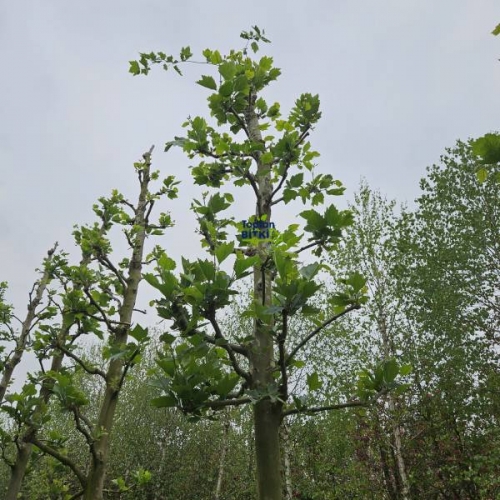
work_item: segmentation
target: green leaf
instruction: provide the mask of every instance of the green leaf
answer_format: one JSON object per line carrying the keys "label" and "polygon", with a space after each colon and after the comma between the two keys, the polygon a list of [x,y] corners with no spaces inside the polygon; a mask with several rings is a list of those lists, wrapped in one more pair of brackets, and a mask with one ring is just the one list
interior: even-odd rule
{"label": "green leaf", "polygon": [[318,372],[315,372],[307,376],[307,382],[309,389],[309,390],[314,391],[318,389],[322,386],[322,382],[321,382],[317,373]]}
{"label": "green leaf", "polygon": [[202,75],[202,77],[199,81],[195,82],[202,86],[208,88],[212,90],[217,90],[217,85],[213,77],[206,75]]}
{"label": "green leaf", "polygon": [[312,263],[312,264],[305,266],[299,270],[300,274],[306,279],[310,280],[317,274],[321,267],[321,265],[317,263]]}
{"label": "green leaf", "polygon": [[399,373],[399,367],[397,362],[394,358],[384,363],[384,380],[388,383],[392,383],[395,379]]}
{"label": "green leaf", "polygon": [[296,368],[303,368],[306,364],[304,361],[300,360],[293,360],[290,364],[290,366],[292,366]]}
{"label": "green leaf", "polygon": [[233,79],[236,74],[237,69],[235,63],[228,61],[221,63],[218,68],[220,74],[225,80],[229,80]]}
{"label": "green leaf", "polygon": [[146,328],[142,328],[138,323],[129,333],[131,337],[132,337],[139,342],[141,342],[145,341],[148,337],[148,329]]}
{"label": "green leaf", "polygon": [[488,174],[488,172],[486,168],[482,167],[476,172],[476,176],[479,182],[479,183],[483,183],[486,181]]}
{"label": "green leaf", "polygon": [[140,69],[139,62],[137,61],[129,61],[130,66],[129,68],[129,72],[135,76],[140,74]]}
{"label": "green leaf", "polygon": [[231,243],[224,243],[218,246],[215,250],[215,254],[217,259],[220,265],[229,255],[233,254],[234,248],[234,242],[229,242]]}
{"label": "green leaf", "polygon": [[187,60],[193,55],[189,46],[188,46],[181,48],[180,55],[181,61],[185,61]]}
{"label": "green leaf", "polygon": [[500,34],[500,24],[498,24],[494,29],[492,32],[492,34],[496,36]]}
{"label": "green leaf", "polygon": [[290,186],[294,188],[298,188],[298,187],[302,186],[304,174],[303,173],[299,173],[292,176],[289,181]]}
{"label": "green leaf", "polygon": [[151,405],[154,407],[159,408],[170,407],[174,407],[178,404],[177,403],[176,399],[172,396],[168,395],[169,396],[162,396],[151,400]]}
{"label": "green leaf", "polygon": [[494,164],[500,162],[500,134],[496,133],[489,133],[471,142],[473,152],[477,156],[481,157],[480,163],[488,165],[489,164]]}
{"label": "green leaf", "polygon": [[272,162],[274,158],[274,156],[272,152],[265,152],[261,157],[261,162],[264,164],[268,164]]}
{"label": "green leaf", "polygon": [[402,365],[399,369],[399,373],[401,376],[405,376],[411,373],[412,371],[412,365],[410,364],[404,364],[406,365]]}
{"label": "green leaf", "polygon": [[366,280],[359,272],[355,272],[348,277],[347,283],[352,287],[354,292],[356,293],[362,290],[366,284]]}
{"label": "green leaf", "polygon": [[258,255],[251,257],[247,258],[243,257],[238,257],[234,264],[234,270],[235,274],[238,279],[242,277],[248,269],[257,264],[260,260]]}

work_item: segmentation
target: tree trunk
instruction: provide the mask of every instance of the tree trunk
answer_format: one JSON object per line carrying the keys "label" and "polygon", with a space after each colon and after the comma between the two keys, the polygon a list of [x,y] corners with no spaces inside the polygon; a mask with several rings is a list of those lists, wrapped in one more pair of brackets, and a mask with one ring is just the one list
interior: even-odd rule
{"label": "tree trunk", "polygon": [[[394,422],[393,428],[394,450],[395,458],[402,487],[401,490],[401,500],[409,500],[409,493],[410,487],[408,477],[406,473],[406,467],[402,452],[401,428],[397,422]],[[389,410],[394,417],[395,411],[395,404],[392,395],[388,394]]]}
{"label": "tree trunk", "polygon": [[[258,500],[282,500],[281,462],[279,433],[282,417],[282,403],[272,402],[269,397],[258,401],[254,407],[254,419],[258,496]],[[254,337],[249,356],[253,389],[267,392],[273,383],[274,359],[273,321],[271,315],[267,321],[257,318],[254,322]],[[267,222],[271,222],[271,210],[272,188],[269,165],[264,164],[261,160],[261,154],[256,152],[257,173],[254,178],[257,188],[256,217],[260,220],[263,216]],[[260,258],[260,264],[254,268],[254,300],[267,307],[272,305],[272,296],[271,292],[272,282],[271,273],[265,265],[269,256],[269,251],[267,242],[263,242],[258,245],[257,251]],[[258,143],[264,143],[260,130],[258,118],[254,108],[256,95],[251,91],[245,117],[249,139]]]}
{"label": "tree trunk", "polygon": [[280,439],[281,441],[283,464],[282,463],[283,475],[283,481],[284,485],[283,492],[283,496],[284,500],[293,500],[292,495],[291,473],[290,460],[289,433],[289,428],[287,424],[283,423],[281,427]]}
{"label": "tree trunk", "polygon": [[21,441],[17,450],[17,454],[15,463],[11,470],[11,475],[6,494],[5,500],[17,500],[30,458],[32,450],[32,443]]}
{"label": "tree trunk", "polygon": [[[16,460],[11,470],[11,474],[8,488],[5,500],[17,500],[26,472],[32,452],[32,443],[30,442],[33,436],[35,436],[37,429],[34,424],[30,424],[24,432],[17,450]],[[42,406],[46,405],[50,398],[54,381],[50,379],[46,379],[42,385],[39,395],[41,402],[35,410],[34,417],[42,411]],[[55,372],[59,372],[62,366],[63,354],[56,354],[53,358],[51,365],[51,370]]]}
{"label": "tree trunk", "polygon": [[281,419],[281,405],[274,403],[267,399],[257,402],[254,411],[255,441],[256,447],[257,476],[258,496],[259,500],[282,500],[281,464],[279,434]]}
{"label": "tree trunk", "polygon": [[225,464],[226,457],[228,448],[229,434],[230,424],[228,415],[225,415],[225,420],[223,425],[222,446],[219,462],[218,476],[217,479],[215,494],[214,496],[215,500],[220,500],[220,497],[222,489],[222,483],[224,474]]}
{"label": "tree trunk", "polygon": [[[402,487],[400,496],[402,500],[409,500],[409,489],[410,489],[408,477],[406,471],[406,467],[402,453],[401,427],[397,421],[396,416],[394,399],[393,395],[389,393],[387,397],[390,415],[392,431],[394,443],[394,450],[396,463]],[[380,307],[379,311],[378,322],[379,329],[382,337],[384,356],[385,360],[389,359],[390,355],[395,351],[393,340],[389,335],[385,313]]]}

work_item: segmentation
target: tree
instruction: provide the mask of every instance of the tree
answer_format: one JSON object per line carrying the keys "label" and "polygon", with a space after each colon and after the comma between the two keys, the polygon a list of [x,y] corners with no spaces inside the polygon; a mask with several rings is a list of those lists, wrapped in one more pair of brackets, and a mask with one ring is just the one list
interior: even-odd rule
{"label": "tree", "polygon": [[[151,264],[156,258],[155,250],[148,256],[145,250],[145,237],[160,235],[172,224],[169,214],[161,213],[157,224],[151,221],[152,208],[162,197],[175,198],[178,192],[173,176],[166,177],[158,191],[151,191],[151,183],[159,178],[159,173],[151,170],[151,149],[134,165],[139,181],[139,195],[135,206],[115,189],[110,198],[100,198],[99,204],[94,205],[94,212],[101,221],[91,226],[84,226],[74,229],[75,240],[82,253],[82,260],[78,266],[62,265],[58,275],[61,289],[59,301],[52,300],[60,315],[60,322],[40,326],[34,346],[41,364],[52,355],[51,370],[42,368],[42,372],[26,384],[22,393],[7,396],[11,405],[2,407],[18,422],[21,431],[15,440],[18,455],[11,465],[12,473],[7,495],[8,500],[17,498],[33,445],[72,470],[80,483],[85,499],[98,500],[102,498],[112,428],[119,395],[128,372],[140,359],[140,354],[148,340],[148,331],[138,324],[132,325],[144,261]],[[49,443],[38,438],[39,431],[47,421],[47,404],[52,394],[56,395],[62,407],[73,416],[75,428],[83,437],[89,452],[89,464],[86,472],[66,454],[59,440]],[[97,415],[93,419],[84,411],[89,399],[75,384],[75,372],[99,378],[103,386],[103,395]],[[79,353],[81,348],[76,341],[84,336],[92,336],[93,340],[105,340],[103,369],[88,363]],[[130,257],[114,263],[109,232],[118,225],[122,226],[130,251]],[[70,367],[62,365],[64,357],[74,364]],[[41,387],[36,396],[36,383]]]}
{"label": "tree", "polygon": [[[182,272],[175,273],[176,263],[164,253],[156,271],[145,278],[162,294],[156,305],[160,317],[173,321],[172,328],[181,335],[163,334],[164,352],[158,360],[160,376],[157,382],[164,394],[152,402],[159,407],[177,407],[198,418],[225,407],[253,403],[258,496],[262,500],[282,499],[282,480],[279,433],[282,420],[289,415],[365,405],[387,390],[386,386],[365,387],[364,398],[322,407],[306,407],[290,392],[289,378],[301,361],[299,357],[306,345],[342,316],[360,308],[365,299],[365,280],[356,273],[344,280],[344,291],[329,298],[335,311],[328,317],[310,304],[320,287],[317,276],[326,267],[318,261],[303,266],[298,258],[309,249],[316,258],[339,242],[343,230],[352,223],[352,214],[329,204],[323,213],[311,208],[298,213],[305,222],[303,235],[296,221],[281,230],[277,229],[273,218],[274,210],[297,199],[314,207],[323,204],[328,196],[342,195],[344,188],[329,174],[316,174],[314,161],[319,155],[307,139],[321,116],[319,96],[307,93],[300,96],[286,118],[282,118],[279,103],[269,105],[262,95],[267,86],[278,78],[281,73],[268,55],[252,61],[247,52],[257,53],[261,44],[270,42],[258,27],[240,35],[248,44],[241,50],[232,50],[226,55],[211,49],[203,50],[204,62],[216,76],[203,75],[197,83],[213,92],[208,97],[209,111],[217,126],[211,126],[205,118],[198,116],[185,121],[186,135],[167,142],[166,149],[179,145],[190,159],[201,160],[191,169],[195,183],[218,191],[193,202],[192,209],[197,218],[203,246],[209,254],[208,259],[182,260]],[[238,295],[235,285],[251,274],[253,278],[252,301],[242,316],[253,320],[252,330],[234,339],[221,327],[220,318]],[[142,53],[139,61],[131,61],[131,74],[147,74],[156,63],[181,73],[180,64],[193,61],[190,47],[184,47],[177,59],[162,52]],[[246,187],[251,190],[255,204],[255,213],[240,223],[221,214],[233,204],[233,195],[220,189],[228,183],[234,187]],[[290,346],[290,321],[299,313],[307,315],[314,326]],[[312,391],[320,385],[318,373],[308,375],[308,386]],[[238,245],[229,236],[229,229],[237,230]],[[232,267],[226,261],[231,255],[233,260]]]}
{"label": "tree", "polygon": [[[368,324],[362,325],[365,331],[374,332],[379,358],[386,362],[388,366],[404,352],[400,325],[404,323],[404,314],[396,290],[395,280],[391,274],[394,261],[398,259],[398,248],[394,245],[396,224],[395,201],[389,202],[378,193],[373,191],[363,182],[351,208],[355,216],[356,223],[348,230],[342,245],[342,251],[332,258],[347,271],[357,269],[366,277],[371,299],[363,312]],[[394,460],[397,470],[389,471],[389,462],[385,457],[384,445],[379,443],[380,452],[389,495],[405,500],[409,498],[410,484],[402,448],[403,429],[401,423],[401,412],[396,407],[398,403],[397,394],[389,393],[384,399],[382,405],[372,410],[374,423],[378,432],[388,433],[391,448],[394,452]],[[404,375],[410,374],[411,364],[403,364],[409,359],[399,359]],[[357,335],[364,335],[361,331]]]}
{"label": "tree", "polygon": [[[415,391],[412,418],[408,425],[414,432],[414,437],[408,443],[412,469],[420,476],[414,483],[425,492],[434,488],[442,495],[472,498],[495,495],[491,484],[481,493],[482,485],[489,481],[498,462],[490,451],[481,451],[487,436],[495,437],[492,426],[496,426],[497,398],[493,396],[498,387],[498,327],[500,323],[498,293],[500,286],[498,271],[500,250],[499,242],[500,184],[494,180],[499,166],[492,166],[492,175],[479,185],[474,178],[478,163],[470,143],[459,142],[455,147],[447,150],[440,163],[429,168],[427,177],[421,181],[422,195],[418,198],[416,214],[406,214],[401,220],[398,239],[400,256],[395,263],[393,274],[402,306],[405,312],[407,333],[405,343],[407,354],[414,368]],[[481,471],[476,457],[484,454]]]}
{"label": "tree", "polygon": [[[3,328],[0,332],[0,338],[2,342],[15,342],[15,349],[3,358],[0,362],[0,366],[2,370],[2,377],[0,383],[0,404],[2,403],[16,367],[20,362],[25,351],[29,346],[30,334],[33,328],[41,321],[51,318],[55,313],[54,307],[49,304],[38,311],[36,310],[42,302],[47,286],[53,277],[54,265],[57,267],[57,263],[52,262],[58,260],[58,256],[53,257],[58,244],[56,244],[48,252],[47,257],[44,261],[44,266],[42,277],[34,285],[29,295],[28,310],[25,319],[22,321],[15,316],[10,306],[4,302],[4,296],[8,285],[4,282],[0,282],[0,324]],[[12,320],[17,320],[21,325],[21,330],[17,335],[12,324]],[[0,346],[0,353],[3,353],[5,346]]]}

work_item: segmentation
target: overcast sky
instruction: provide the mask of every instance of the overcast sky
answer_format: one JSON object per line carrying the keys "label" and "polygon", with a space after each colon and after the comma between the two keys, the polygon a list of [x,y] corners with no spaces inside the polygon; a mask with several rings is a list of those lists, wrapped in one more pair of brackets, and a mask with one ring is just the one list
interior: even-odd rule
{"label": "overcast sky", "polygon": [[[180,125],[188,115],[206,114],[206,91],[193,83],[199,76],[200,66],[188,67],[184,79],[156,68],[148,77],[131,77],[127,63],[141,51],[161,50],[175,55],[186,44],[196,53],[207,47],[225,51],[243,46],[238,33],[257,23],[274,43],[264,48],[283,73],[268,94],[271,100],[280,100],[286,110],[301,92],[319,93],[324,117],[309,139],[321,155],[318,171],[329,172],[346,184],[349,199],[362,177],[391,198],[410,202],[419,194],[418,181],[425,173],[425,167],[439,160],[439,156],[459,138],[468,139],[499,128],[500,90],[500,39],[489,34],[500,20],[499,0],[335,0],[283,1],[187,0],[182,3],[162,0],[0,1],[0,59],[2,63],[0,82],[0,279],[10,282],[8,298],[24,316],[27,294],[36,275],[34,270],[55,240],[77,258],[71,236],[72,225],[92,221],[91,205],[114,187],[128,194],[134,193],[135,181],[132,164],[155,143],[154,166],[183,180],[182,199],[170,205],[177,227],[160,241],[174,257],[195,254],[199,238],[193,234],[192,217],[188,210],[191,188],[187,161],[180,152],[162,153],[164,142],[181,133]],[[251,214],[253,205],[244,209]]]}

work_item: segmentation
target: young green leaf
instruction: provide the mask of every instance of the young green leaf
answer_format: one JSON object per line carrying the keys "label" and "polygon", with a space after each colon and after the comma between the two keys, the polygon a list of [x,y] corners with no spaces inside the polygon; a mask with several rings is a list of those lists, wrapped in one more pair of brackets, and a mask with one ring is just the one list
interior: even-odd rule
{"label": "young green leaf", "polygon": [[212,90],[217,90],[217,85],[213,77],[206,75],[202,75],[202,77],[199,81],[195,82],[202,86],[208,88]]}

